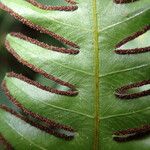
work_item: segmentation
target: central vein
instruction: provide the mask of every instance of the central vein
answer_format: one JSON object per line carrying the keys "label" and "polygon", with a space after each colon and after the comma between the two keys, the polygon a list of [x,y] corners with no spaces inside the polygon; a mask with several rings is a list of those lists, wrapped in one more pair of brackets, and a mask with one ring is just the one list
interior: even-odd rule
{"label": "central vein", "polygon": [[99,108],[100,104],[99,99],[100,94],[99,91],[100,93],[100,88],[99,83],[100,85],[99,79],[99,75],[100,71],[99,68],[100,64],[99,51],[99,34],[98,30],[99,32],[98,25],[97,4],[96,0],[92,0],[93,10],[93,36],[94,52],[94,94],[95,92],[94,99],[94,119],[95,117],[94,124],[94,148],[92,149],[97,150],[99,150],[99,123],[100,125],[99,118],[100,118],[99,115]]}

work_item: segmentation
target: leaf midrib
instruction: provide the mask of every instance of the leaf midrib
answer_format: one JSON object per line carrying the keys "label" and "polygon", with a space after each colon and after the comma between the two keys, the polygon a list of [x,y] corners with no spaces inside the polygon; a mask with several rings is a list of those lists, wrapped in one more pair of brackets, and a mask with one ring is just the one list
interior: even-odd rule
{"label": "leaf midrib", "polygon": [[99,81],[100,80],[99,76],[100,72],[99,65],[100,61],[99,52],[99,34],[98,19],[97,12],[98,14],[97,9],[97,0],[92,0],[93,19],[93,38],[94,60],[93,59],[94,65],[93,63],[94,67],[94,134],[93,149],[95,150],[99,150],[99,117],[100,119],[99,108],[100,103],[99,100],[99,92],[100,88]]}

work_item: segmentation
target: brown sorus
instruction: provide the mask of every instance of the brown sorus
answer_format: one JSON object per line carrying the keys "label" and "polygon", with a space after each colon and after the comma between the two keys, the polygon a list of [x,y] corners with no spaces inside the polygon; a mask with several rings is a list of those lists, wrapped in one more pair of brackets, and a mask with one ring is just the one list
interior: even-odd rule
{"label": "brown sorus", "polygon": [[[44,5],[41,3],[40,3],[35,0],[27,0],[28,2],[37,7],[41,9],[47,10],[51,10],[66,11],[73,11],[79,8],[78,7],[75,3],[74,4],[75,5],[67,6],[52,6]],[[69,4],[73,4],[73,3],[72,1],[68,1],[71,3]]]}
{"label": "brown sorus", "polygon": [[139,0],[115,0],[113,1],[117,4],[122,4],[134,2]]}
{"label": "brown sorus", "polygon": [[[133,40],[141,35],[145,33],[149,30],[150,30],[150,25],[147,25],[145,26],[140,30],[134,33],[121,41],[116,45],[116,48],[119,48],[120,47],[130,41]],[[136,54],[141,53],[148,52],[150,51],[150,47],[149,46],[147,47],[138,48],[128,49],[117,49],[115,51],[115,53],[122,55],[124,55],[128,54],[128,55],[132,54]]]}
{"label": "brown sorus", "polygon": [[124,142],[134,140],[145,137],[145,136],[150,135],[150,125],[143,125],[143,126],[136,128],[130,128],[125,130],[121,130],[116,132],[115,131],[113,135],[114,135],[113,139],[118,142]]}
{"label": "brown sorus", "polygon": [[142,86],[150,84],[150,80],[145,80],[140,82],[139,82],[123,86],[123,87],[117,89],[115,93],[116,97],[120,98],[121,99],[126,99],[126,100],[138,98],[145,96],[150,95],[150,89],[148,90],[143,91],[141,92],[128,94],[127,91],[133,88],[137,88]]}
{"label": "brown sorus", "polygon": [[56,51],[61,53],[70,54],[78,54],[79,52],[79,50],[73,49],[69,49],[57,47],[50,45],[44,43],[32,38],[28,37],[21,33],[12,32],[11,34],[10,32],[10,35],[24,40],[29,42],[33,44],[35,44],[43,48],[47,48],[45,49]]}

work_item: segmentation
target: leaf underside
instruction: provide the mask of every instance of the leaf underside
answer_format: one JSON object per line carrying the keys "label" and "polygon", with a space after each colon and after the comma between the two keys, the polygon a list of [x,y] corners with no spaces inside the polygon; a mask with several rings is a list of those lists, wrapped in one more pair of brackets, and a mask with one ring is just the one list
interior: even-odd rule
{"label": "leaf underside", "polygon": [[[31,39],[22,38],[13,34],[8,34],[6,38],[6,46],[11,54],[19,61],[33,70],[56,82],[61,89],[50,89],[46,87],[42,87],[33,83],[11,75],[7,74],[4,80],[6,87],[11,97],[28,110],[43,117],[63,125],[69,126],[74,129],[74,138],[68,141],[43,131],[10,113],[0,108],[0,132],[15,150],[50,150],[64,150],[68,149],[77,150],[128,150],[149,150],[150,136],[145,136],[141,139],[119,143],[112,139],[114,132],[131,128],[136,128],[150,123],[149,115],[150,113],[149,100],[149,96],[143,96],[133,99],[124,100],[115,96],[116,89],[134,83],[140,82],[144,80],[149,80],[150,76],[150,53],[148,52],[129,55],[120,55],[115,53],[116,44],[133,34],[143,29],[145,26],[150,24],[150,0],[141,0],[129,3],[121,4],[117,4],[112,0],[77,0],[77,4],[70,4],[66,2],[58,2],[58,6],[63,5],[69,7],[75,6],[75,11],[46,10],[37,7],[25,0],[0,0],[0,7],[30,27],[41,31],[61,41],[65,46],[60,48],[49,46]],[[123,45],[120,49],[140,48],[149,46],[148,39],[150,35],[149,30],[147,32]],[[19,107],[14,109],[21,115],[28,115]],[[138,92],[150,88],[149,86],[145,87],[142,86],[137,89]],[[53,1],[49,3],[43,2],[46,5],[50,5]]]}

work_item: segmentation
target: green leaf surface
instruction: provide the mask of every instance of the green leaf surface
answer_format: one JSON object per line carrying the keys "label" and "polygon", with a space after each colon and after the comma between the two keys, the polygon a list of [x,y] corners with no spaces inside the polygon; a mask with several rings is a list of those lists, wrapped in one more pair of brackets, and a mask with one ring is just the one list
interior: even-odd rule
{"label": "green leaf surface", "polygon": [[[116,89],[124,85],[149,79],[150,75],[150,53],[144,53],[133,55],[118,55],[114,53],[115,45],[123,39],[137,31],[142,29],[145,25],[150,24],[150,0],[142,0],[132,3],[120,5],[115,4],[112,0],[78,0],[78,9],[70,12],[62,11],[49,11],[40,9],[23,0],[0,0],[1,3],[21,16],[35,24],[55,33],[80,46],[80,53],[76,55],[70,55],[57,52],[46,49],[24,40],[9,34],[6,39],[9,43],[11,47],[23,60],[62,80],[74,84],[80,94],[74,97],[68,96],[64,96],[48,92],[14,77],[5,76],[5,81],[11,95],[24,106],[31,111],[45,117],[56,121],[62,124],[68,125],[74,128],[76,132],[73,140],[67,141],[46,133],[36,128],[7,112],[0,109],[0,131],[4,136],[13,146],[17,150],[71,150],[131,150],[150,150],[150,138],[149,136],[142,139],[121,143],[114,141],[112,135],[114,131],[130,128],[138,127],[144,124],[150,124],[149,114],[150,116],[149,96],[142,97],[134,100],[121,100],[114,95]],[[148,41],[149,31],[140,37],[124,45],[123,48],[142,47],[149,45]],[[100,123],[96,120],[99,119]]]}

